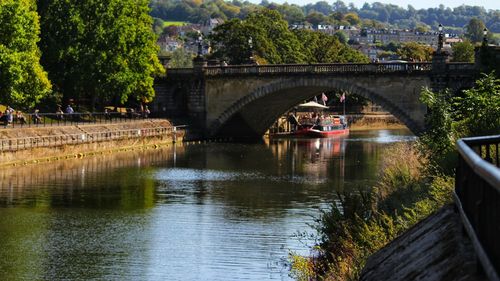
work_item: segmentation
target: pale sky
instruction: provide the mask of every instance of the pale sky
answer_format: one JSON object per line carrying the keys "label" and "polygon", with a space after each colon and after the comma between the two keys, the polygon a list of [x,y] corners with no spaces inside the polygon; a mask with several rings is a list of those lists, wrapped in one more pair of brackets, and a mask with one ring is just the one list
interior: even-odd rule
{"label": "pale sky", "polygon": [[[418,9],[425,8],[435,8],[442,4],[446,7],[450,7],[452,8],[463,5],[463,4],[471,6],[483,6],[486,10],[493,9],[500,10],[500,0],[466,0],[468,1],[460,0],[417,0],[419,1],[411,0],[381,0],[377,1],[355,0],[343,0],[346,5],[351,2],[355,4],[359,8],[366,2],[370,3],[377,2],[394,4],[406,8],[408,4],[411,4],[414,8]],[[269,2],[283,3],[286,2],[300,5],[304,5],[308,3],[314,3],[318,1],[314,0],[269,0]],[[326,0],[327,2],[332,3],[337,0]],[[254,0],[253,2],[261,2],[258,0]]]}

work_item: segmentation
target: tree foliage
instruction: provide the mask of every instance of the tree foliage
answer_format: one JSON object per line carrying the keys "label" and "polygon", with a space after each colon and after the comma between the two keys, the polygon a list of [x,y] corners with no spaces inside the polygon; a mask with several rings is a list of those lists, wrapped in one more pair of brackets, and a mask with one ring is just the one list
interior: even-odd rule
{"label": "tree foliage", "polygon": [[[211,39],[215,49],[214,56],[226,60],[232,64],[248,63],[249,59],[252,55],[252,51],[266,62],[272,64],[303,62],[305,61],[305,57],[302,51],[302,46],[293,32],[288,29],[288,25],[277,11],[266,9],[252,14],[243,20],[235,19],[228,21],[214,29]],[[251,37],[252,45],[249,42]]]}
{"label": "tree foliage", "polygon": [[500,130],[500,81],[494,72],[487,75],[484,73],[482,78],[476,81],[476,87],[466,90],[460,95],[456,97],[452,97],[448,91],[440,92],[433,92],[429,90],[424,90],[421,95],[421,100],[428,108],[428,113],[426,117],[426,125],[427,131],[420,139],[429,152],[432,154],[437,165],[448,171],[456,167],[454,146],[457,140],[464,137],[497,134]]}
{"label": "tree foliage", "polygon": [[36,3],[32,0],[2,0],[0,3],[0,102],[2,103],[26,108],[34,106],[39,100],[47,96],[51,90],[51,85],[47,77],[47,73],[43,70],[39,62],[40,58],[40,52],[37,46],[39,39],[39,29],[40,31],[38,16],[36,12]]}
{"label": "tree foliage", "polygon": [[304,49],[306,57],[309,63],[333,63],[362,62],[369,62],[369,59],[363,54],[340,42],[337,36],[333,36],[320,32],[305,30],[296,30],[295,32],[300,42],[304,42]]}
{"label": "tree foliage", "polygon": [[452,50],[453,56],[451,61],[454,62],[474,62],[474,46],[470,41],[466,40],[465,41],[456,43],[452,45]]}
{"label": "tree foliage", "polygon": [[112,0],[108,1],[92,0],[83,1],[73,0],[39,0],[39,10],[42,21],[42,36],[41,47],[43,52],[42,63],[48,69],[50,77],[54,83],[57,90],[63,93],[65,99],[73,98],[80,102],[85,101],[94,107],[98,102],[102,105],[109,102],[125,102],[131,98],[143,102],[150,101],[154,95],[153,86],[153,76],[163,70],[157,58],[158,48],[155,43],[156,39],[151,27],[153,23],[149,14],[148,0]]}
{"label": "tree foliage", "polygon": [[[232,64],[247,63],[254,50],[255,57],[262,58],[263,62],[271,64],[292,63],[364,62],[368,62],[367,57],[339,41],[338,37],[325,34],[325,33],[306,30],[289,30],[288,26],[278,12],[266,9],[249,16],[243,20],[235,19],[228,21],[214,29],[214,33],[211,38],[215,51],[214,56],[227,61]],[[252,48],[251,50],[248,40],[252,37]]]}
{"label": "tree foliage", "polygon": [[489,135],[498,134],[500,131],[500,80],[493,72],[488,75],[484,74],[482,78],[476,81],[475,87],[464,91],[463,95],[455,98],[454,103],[455,128],[457,137]]}
{"label": "tree foliage", "polygon": [[184,48],[178,48],[172,52],[170,56],[171,58],[169,62],[169,67],[176,68],[189,68],[193,66],[193,59],[192,54],[188,53]]}
{"label": "tree foliage", "polygon": [[392,27],[413,29],[422,26],[430,26],[436,28],[440,23],[449,28],[463,28],[473,16],[481,19],[492,32],[500,32],[500,10],[487,10],[482,7],[463,5],[453,8],[448,8],[441,5],[435,8],[421,9],[417,10],[410,5],[406,8],[391,4],[385,4],[378,2],[372,4],[366,3],[360,8],[352,4],[347,5],[342,1],[336,1],[332,3],[321,1],[300,6],[286,3],[280,4],[263,1],[258,5],[247,1],[234,1],[228,2],[220,0],[191,1],[185,0],[151,0],[152,16],[167,20],[173,20],[188,21],[194,23],[200,23],[205,22],[211,18],[220,18],[227,20],[234,18],[243,19],[251,13],[263,8],[267,8],[279,11],[289,24],[302,23],[309,14],[316,14],[309,17],[309,23],[325,21],[331,24],[352,25],[360,24],[354,15],[358,16],[364,26],[371,23],[376,23],[377,27],[382,27],[381,22]]}
{"label": "tree foliage", "polygon": [[482,42],[483,38],[483,31],[485,27],[484,23],[479,19],[477,18],[472,18],[466,26],[465,28],[466,30],[465,36],[470,40],[473,42]]}
{"label": "tree foliage", "polygon": [[397,50],[397,54],[404,60],[406,60],[413,61],[411,60],[426,61],[430,61],[432,58],[432,54],[434,50],[429,46],[417,43],[418,42],[408,42],[401,45],[401,47]]}

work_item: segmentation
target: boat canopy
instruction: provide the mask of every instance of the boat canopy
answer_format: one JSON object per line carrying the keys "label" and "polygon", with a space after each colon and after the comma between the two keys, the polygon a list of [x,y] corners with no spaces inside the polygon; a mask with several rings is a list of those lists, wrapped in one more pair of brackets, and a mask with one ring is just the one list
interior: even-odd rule
{"label": "boat canopy", "polygon": [[312,101],[298,105],[298,107],[305,108],[320,108],[325,109],[329,108],[329,107],[318,103],[313,101]]}

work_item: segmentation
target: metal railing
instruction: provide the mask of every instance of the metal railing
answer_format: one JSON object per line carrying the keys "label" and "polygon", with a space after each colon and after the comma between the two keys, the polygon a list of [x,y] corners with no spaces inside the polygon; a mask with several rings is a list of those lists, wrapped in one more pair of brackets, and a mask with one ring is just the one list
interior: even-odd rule
{"label": "metal railing", "polygon": [[92,132],[85,132],[73,134],[54,135],[5,139],[0,139],[0,152],[15,151],[45,147],[55,147],[65,145],[71,145],[88,143],[129,139],[138,138],[157,137],[162,136],[166,137],[171,136],[172,140],[176,142],[177,136],[177,127],[157,127],[153,128],[133,129],[124,130]]}
{"label": "metal railing", "polygon": [[468,233],[485,273],[490,280],[499,280],[500,264],[500,155],[499,151],[500,145],[500,135],[494,136],[467,138],[458,140],[459,162],[456,174],[455,201],[461,215],[464,226]]}
{"label": "metal railing", "polygon": [[90,113],[74,113],[70,114],[44,113],[23,114],[22,117],[15,114],[14,113],[12,122],[7,122],[5,114],[0,122],[0,128],[44,127],[89,124],[105,124],[125,122],[135,121],[137,120],[146,119],[150,116],[137,112],[129,112],[125,113],[115,112],[92,112]]}

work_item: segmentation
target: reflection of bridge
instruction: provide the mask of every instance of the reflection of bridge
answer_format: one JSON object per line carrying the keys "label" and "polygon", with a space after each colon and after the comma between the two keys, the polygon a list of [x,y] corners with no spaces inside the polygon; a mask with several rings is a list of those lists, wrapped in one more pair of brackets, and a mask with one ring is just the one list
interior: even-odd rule
{"label": "reflection of bridge", "polygon": [[423,86],[438,90],[448,87],[457,90],[472,85],[476,72],[473,64],[445,63],[445,57],[435,56],[433,63],[399,63],[353,64],[275,65],[209,66],[202,60],[195,62],[195,67],[188,69],[168,69],[166,77],[157,79],[156,86],[157,97],[153,104],[153,111],[169,117],[187,117],[191,125],[199,129],[203,137],[211,137],[222,136],[252,138],[260,137],[279,116],[296,105],[324,91],[338,90],[360,95],[382,106],[400,120],[415,133],[423,131],[426,108],[418,99]]}

